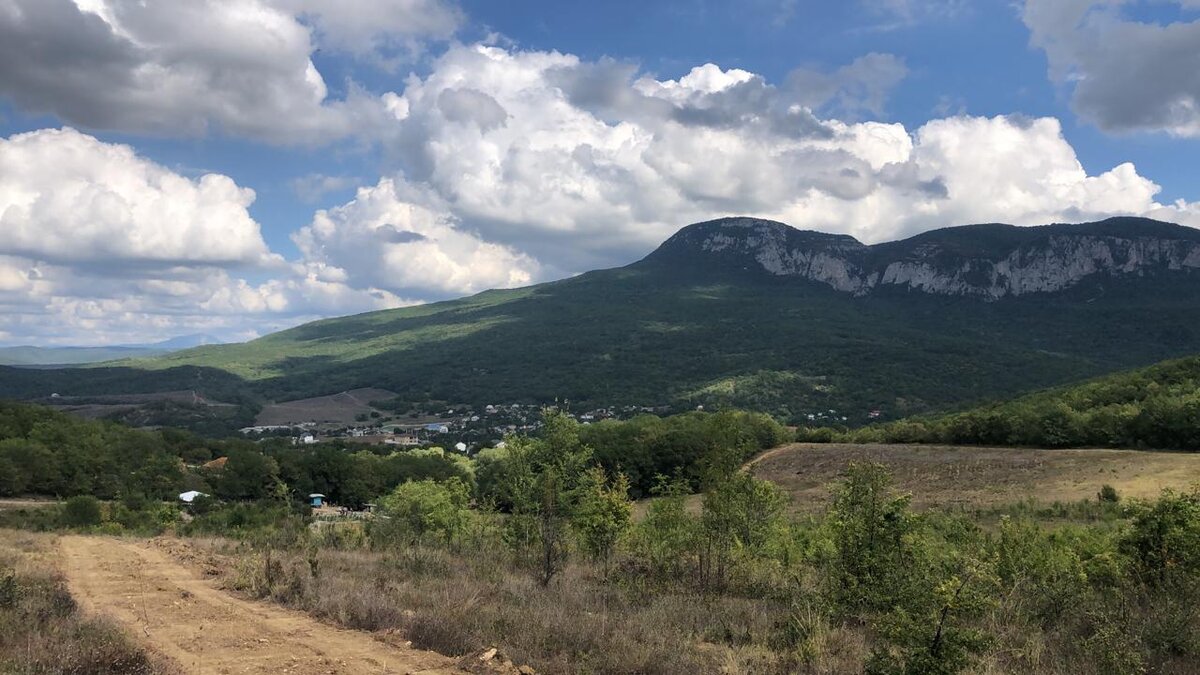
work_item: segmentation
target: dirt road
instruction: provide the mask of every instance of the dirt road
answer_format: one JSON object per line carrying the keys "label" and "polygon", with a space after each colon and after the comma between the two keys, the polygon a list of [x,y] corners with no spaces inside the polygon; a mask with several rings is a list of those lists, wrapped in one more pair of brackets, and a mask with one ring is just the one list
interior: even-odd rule
{"label": "dirt road", "polygon": [[452,659],[436,653],[388,645],[364,633],[334,628],[320,623],[305,614],[233,596],[156,549],[140,542],[102,537],[69,536],[61,538],[63,565],[73,597],[88,611],[109,616],[124,625],[129,633],[152,649],[175,660],[187,673],[208,674],[256,673],[288,673],[296,675],[380,673],[460,674]]}

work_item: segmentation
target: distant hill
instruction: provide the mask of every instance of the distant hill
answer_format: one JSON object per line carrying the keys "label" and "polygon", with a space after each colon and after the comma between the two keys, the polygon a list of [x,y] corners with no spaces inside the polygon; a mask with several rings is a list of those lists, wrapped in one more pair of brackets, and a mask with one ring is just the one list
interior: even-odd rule
{"label": "distant hill", "polygon": [[398,393],[399,402],[422,405],[568,401],[575,410],[614,404],[735,406],[765,411],[796,422],[856,425],[1001,398],[1200,351],[1200,230],[1137,218],[1029,228],[990,224],[936,230],[901,241],[867,246],[848,236],[796,230],[781,223],[748,218],[730,218],[687,226],[639,263],[522,289],[491,291],[464,299],[314,322],[242,344],[207,346],[100,368],[41,371],[0,370],[0,395],[35,397],[195,389],[216,400],[292,400],[370,386]]}
{"label": "distant hill", "polygon": [[19,366],[48,366],[88,364],[125,359],[151,357],[202,345],[219,344],[221,341],[211,336],[198,334],[173,338],[158,343],[108,346],[75,346],[53,347],[22,346],[0,347],[0,365]]}
{"label": "distant hill", "polygon": [[1150,448],[1198,451],[1200,447],[1200,355],[1161,363],[1150,367],[1103,376],[1083,383],[1037,392],[1006,402],[987,405],[961,412],[911,419],[831,436],[812,429],[802,434],[809,437],[824,435],[834,439],[864,442],[942,443],[1009,446]]}

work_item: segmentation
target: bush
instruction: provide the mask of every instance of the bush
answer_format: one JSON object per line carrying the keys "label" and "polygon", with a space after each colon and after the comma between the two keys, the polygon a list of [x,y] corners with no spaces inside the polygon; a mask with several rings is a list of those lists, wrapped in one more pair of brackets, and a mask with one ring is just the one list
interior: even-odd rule
{"label": "bush", "polygon": [[430,480],[410,481],[399,486],[391,493],[380,500],[380,514],[386,521],[376,521],[372,528],[372,534],[376,536],[403,536],[410,545],[430,537],[445,544],[453,543],[466,531],[472,514],[469,508],[469,490],[465,483],[455,477],[443,482]]}
{"label": "bush", "polygon": [[1118,503],[1120,500],[1120,496],[1116,488],[1109,484],[1104,484],[1101,488],[1097,495],[1097,497],[1100,502],[1111,503]]}
{"label": "bush", "polygon": [[1133,559],[1142,573],[1151,581],[1162,582],[1174,575],[1192,576],[1200,573],[1200,490],[1184,494],[1165,489],[1160,498],[1152,504],[1142,505],[1136,510],[1131,529],[1121,543],[1122,550]]}
{"label": "bush", "polygon": [[93,496],[81,495],[68,499],[63,511],[64,523],[69,527],[90,527],[98,525],[102,522],[102,511],[100,501]]}

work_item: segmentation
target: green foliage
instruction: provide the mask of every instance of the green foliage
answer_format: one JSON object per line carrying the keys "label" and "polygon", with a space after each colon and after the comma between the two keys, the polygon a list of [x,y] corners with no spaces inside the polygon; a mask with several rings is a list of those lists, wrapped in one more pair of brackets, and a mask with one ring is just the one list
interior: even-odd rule
{"label": "green foliage", "polygon": [[[850,427],[867,421],[867,411],[880,408],[888,419],[940,410],[983,399],[995,399],[1200,352],[1200,307],[1194,301],[1195,277],[1184,272],[1091,279],[1063,292],[1009,297],[996,302],[881,289],[863,298],[805,280],[749,272],[741,266],[652,264],[642,263],[523,289],[491,291],[463,299],[313,322],[242,344],[206,346],[114,367],[54,370],[0,369],[0,395],[34,397],[198,389],[215,401],[283,401],[373,385],[397,393],[397,411],[429,401],[546,403],[560,397],[585,408],[615,405],[738,407],[768,412],[793,423],[806,423],[808,414],[836,409]],[[1056,427],[1037,431],[1051,436],[1062,430]],[[195,411],[178,411],[181,420]]]}
{"label": "green foliage", "polygon": [[763,414],[727,411],[718,413],[691,412],[667,417],[645,415],[626,421],[606,421],[583,427],[580,432],[583,443],[592,448],[597,461],[611,473],[622,472],[629,478],[634,497],[649,495],[659,475],[683,475],[694,488],[700,489],[706,462],[718,453],[739,465],[760,451],[777,446],[791,439],[791,434],[773,419]]}
{"label": "green foliage", "polygon": [[807,430],[801,435],[810,440],[827,441],[1017,445],[1045,447],[1138,447],[1189,450],[1200,449],[1200,356],[1164,362],[1148,368],[1106,376],[1082,384],[1028,395],[1012,401],[941,416],[905,420],[849,432]]}
{"label": "green foliage", "polygon": [[78,527],[82,528],[95,526],[100,524],[102,520],[102,512],[101,503],[95,497],[81,495],[70,498],[65,504],[63,515],[64,524],[70,527]]}
{"label": "green foliage", "polygon": [[533,552],[540,583],[545,587],[560,570],[569,552],[565,535],[570,519],[578,505],[579,487],[591,459],[591,449],[581,442],[578,422],[563,413],[546,411],[542,436],[536,439],[515,439],[508,445],[509,463],[502,494],[507,502],[512,504],[512,515],[508,522],[508,541],[520,552]]}
{"label": "green foliage", "polygon": [[632,554],[653,580],[660,581],[682,578],[691,569],[690,560],[698,534],[699,526],[698,520],[687,512],[686,502],[691,490],[687,482],[681,479],[670,481],[664,476],[659,476],[658,484],[652,491],[654,497],[649,503],[646,514],[633,528],[630,540]]}
{"label": "green foliage", "polygon": [[447,544],[456,541],[467,529],[471,515],[469,508],[469,487],[459,479],[452,478],[444,482],[437,482],[429,479],[405,482],[379,501],[380,514],[388,520],[373,524],[371,535],[381,534],[385,529],[393,536],[403,536],[412,544],[430,537]]}
{"label": "green foliage", "polygon": [[0,402],[0,496],[43,495],[64,497],[86,494],[109,500],[134,489],[156,498],[168,498],[181,479],[182,471],[177,459],[165,450],[157,434],[129,429],[112,423],[82,420],[37,406]]}
{"label": "green foliage", "polygon": [[732,565],[752,561],[764,554],[768,546],[784,527],[782,513],[785,500],[782,492],[774,484],[757,479],[742,471],[735,471],[713,483],[704,495],[700,527],[700,557],[699,580],[702,586],[725,587]]}
{"label": "green foliage", "polygon": [[1116,488],[1109,484],[1103,484],[1097,495],[1097,499],[1101,502],[1115,504],[1120,501],[1120,496]]}
{"label": "green foliage", "polygon": [[962,672],[989,643],[985,633],[965,623],[979,617],[994,604],[994,595],[997,581],[990,565],[983,561],[968,559],[935,567],[916,583],[922,586],[906,603],[895,607],[878,621],[878,628],[887,641],[874,651],[867,665],[867,673],[918,675],[949,675]]}
{"label": "green foliage", "polygon": [[227,454],[228,460],[223,469],[215,473],[211,479],[216,497],[227,500],[249,500],[262,499],[270,496],[274,487],[279,480],[279,464],[272,458],[252,449],[237,449]]}
{"label": "green foliage", "polygon": [[619,540],[625,535],[631,526],[632,504],[629,499],[629,482],[622,473],[610,480],[601,467],[593,467],[585,471],[576,490],[576,506],[571,525],[577,533],[583,549],[593,560],[603,562],[606,572],[610,560]]}
{"label": "green foliage", "polygon": [[179,529],[181,533],[187,535],[214,535],[230,537],[281,546],[292,546],[308,537],[308,509],[274,501],[260,501],[218,504],[213,504],[203,513],[198,515]]}
{"label": "green foliage", "polygon": [[850,611],[879,611],[898,604],[908,587],[907,575],[914,570],[915,556],[912,540],[916,525],[914,515],[909,512],[909,495],[892,495],[890,476],[881,464],[855,464],[849,467],[846,478],[835,488],[833,504],[826,524],[834,545],[830,581],[836,602]]}
{"label": "green foliage", "polygon": [[1132,558],[1143,575],[1159,583],[1178,575],[1193,577],[1200,573],[1200,490],[1182,494],[1167,490],[1159,499],[1151,504],[1138,506],[1130,530],[1121,543],[1122,550]]}

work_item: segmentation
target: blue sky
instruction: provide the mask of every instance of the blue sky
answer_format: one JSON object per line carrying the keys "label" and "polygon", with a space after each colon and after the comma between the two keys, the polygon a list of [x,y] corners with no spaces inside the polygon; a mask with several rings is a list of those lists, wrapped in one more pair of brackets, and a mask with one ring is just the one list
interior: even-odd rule
{"label": "blue sky", "polygon": [[455,297],[492,287],[524,285],[638,259],[677,228],[702,218],[739,213],[881,241],[941,226],[996,220],[1025,225],[1133,212],[1200,227],[1200,2],[1118,0],[862,0],[834,3],[795,0],[562,2],[462,0],[190,0],[146,5],[128,0],[12,0],[0,12],[0,180],[0,344],[95,344],[150,341],[197,331],[240,340],[310,319]]}

